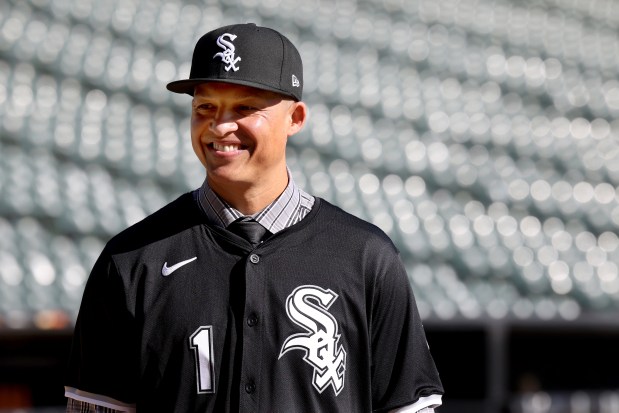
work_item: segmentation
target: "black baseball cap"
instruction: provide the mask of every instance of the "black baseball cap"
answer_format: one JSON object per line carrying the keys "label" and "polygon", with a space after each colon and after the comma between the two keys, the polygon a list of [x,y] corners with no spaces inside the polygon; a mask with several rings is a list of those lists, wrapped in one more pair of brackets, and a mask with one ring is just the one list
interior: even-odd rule
{"label": "black baseball cap", "polygon": [[299,102],[302,98],[303,80],[302,61],[299,52],[289,39],[273,29],[258,26],[252,23],[246,23],[221,27],[207,33],[199,39],[194,49],[189,79],[174,81],[167,84],[167,89],[173,92],[193,95],[195,86],[201,83],[213,81],[238,84],[275,92],[291,97]]}

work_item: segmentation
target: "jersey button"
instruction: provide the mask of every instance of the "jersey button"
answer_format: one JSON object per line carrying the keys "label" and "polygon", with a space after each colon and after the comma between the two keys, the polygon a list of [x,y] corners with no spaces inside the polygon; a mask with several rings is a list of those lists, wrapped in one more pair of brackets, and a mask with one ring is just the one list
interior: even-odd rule
{"label": "jersey button", "polygon": [[251,263],[255,264],[259,263],[260,259],[260,257],[256,254],[251,254],[249,258]]}
{"label": "jersey button", "polygon": [[249,381],[249,382],[245,384],[245,389],[248,394],[251,394],[255,392],[256,388],[256,386],[254,382],[253,381]]}
{"label": "jersey button", "polygon": [[258,323],[258,316],[254,314],[251,314],[247,319],[247,324],[249,327],[253,327],[257,325]]}

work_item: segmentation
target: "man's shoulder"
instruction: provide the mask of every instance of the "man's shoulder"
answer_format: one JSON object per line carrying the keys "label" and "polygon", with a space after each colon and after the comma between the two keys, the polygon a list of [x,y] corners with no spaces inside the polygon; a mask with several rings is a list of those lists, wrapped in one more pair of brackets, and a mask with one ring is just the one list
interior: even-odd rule
{"label": "man's shoulder", "polygon": [[372,243],[377,246],[382,245],[386,247],[396,249],[390,237],[380,227],[346,211],[340,207],[333,204],[321,198],[317,198],[319,201],[318,205],[321,211],[324,211],[325,220],[322,224],[336,235],[347,238],[350,242],[359,241],[365,243]]}
{"label": "man's shoulder", "polygon": [[127,228],[111,238],[106,247],[111,254],[135,250],[158,241],[168,239],[175,235],[204,222],[203,217],[195,201],[192,193],[188,192],[179,197],[143,219]]}

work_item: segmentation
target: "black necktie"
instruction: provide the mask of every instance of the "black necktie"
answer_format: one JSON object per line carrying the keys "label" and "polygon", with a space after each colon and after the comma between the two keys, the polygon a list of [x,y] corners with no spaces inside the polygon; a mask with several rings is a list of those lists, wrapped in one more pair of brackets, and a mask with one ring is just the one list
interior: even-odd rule
{"label": "black necktie", "polygon": [[232,223],[227,227],[228,230],[240,236],[250,242],[254,247],[258,245],[267,232],[266,228],[256,221],[252,219],[244,217],[238,219]]}

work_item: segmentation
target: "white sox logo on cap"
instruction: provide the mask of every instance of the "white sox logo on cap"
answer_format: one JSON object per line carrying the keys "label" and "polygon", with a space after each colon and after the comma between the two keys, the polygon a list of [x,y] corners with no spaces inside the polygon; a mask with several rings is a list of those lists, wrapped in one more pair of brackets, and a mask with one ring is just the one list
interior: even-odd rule
{"label": "white sox logo on cap", "polygon": [[[238,37],[235,34],[225,33],[217,38],[216,42],[219,47],[223,49],[223,52],[216,53],[212,58],[220,57],[223,62],[228,65],[224,67],[226,71],[230,71],[232,68],[235,72],[240,69],[236,65],[240,60],[241,62],[241,57],[235,57],[235,47],[232,42]],[[229,41],[225,39],[228,37]]]}

